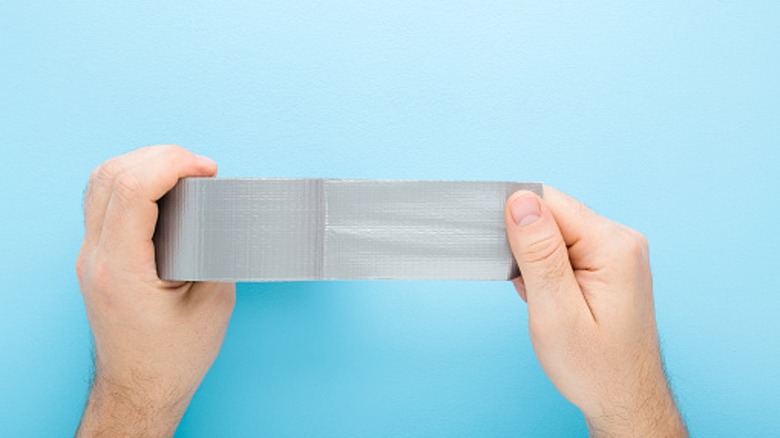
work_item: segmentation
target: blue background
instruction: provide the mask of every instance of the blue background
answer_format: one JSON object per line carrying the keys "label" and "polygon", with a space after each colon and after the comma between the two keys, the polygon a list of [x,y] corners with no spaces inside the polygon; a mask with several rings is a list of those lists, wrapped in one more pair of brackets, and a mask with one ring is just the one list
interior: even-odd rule
{"label": "blue background", "polygon": [[[601,213],[644,232],[651,242],[658,319],[668,372],[694,436],[780,436],[780,285],[778,279],[780,189],[780,2],[708,1],[671,2],[385,1],[73,2],[5,2],[0,8],[0,135],[3,151],[0,273],[0,436],[69,436],[75,429],[86,397],[90,372],[90,335],[73,267],[82,234],[81,197],[90,170],[110,157],[147,144],[175,142],[218,160],[222,176],[269,176],[513,180],[542,180],[579,198]],[[237,306],[220,356],[190,405],[178,437],[314,435],[333,436],[583,436],[587,433],[579,412],[555,392],[537,364],[527,335],[525,306],[507,282],[338,282],[239,285]]]}

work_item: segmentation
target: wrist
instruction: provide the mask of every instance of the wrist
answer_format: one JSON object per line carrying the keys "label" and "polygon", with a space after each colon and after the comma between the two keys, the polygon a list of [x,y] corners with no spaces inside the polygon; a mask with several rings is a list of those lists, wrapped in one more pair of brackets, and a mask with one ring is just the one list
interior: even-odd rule
{"label": "wrist", "polygon": [[645,389],[641,392],[632,394],[632,398],[612,402],[604,405],[596,412],[583,412],[591,437],[611,437],[688,437],[687,431],[675,403],[673,396],[665,380]]}
{"label": "wrist", "polygon": [[105,377],[97,373],[77,435],[78,437],[101,436],[121,436],[172,437],[191,399],[192,392],[183,393],[158,384],[155,380],[136,376],[133,382]]}

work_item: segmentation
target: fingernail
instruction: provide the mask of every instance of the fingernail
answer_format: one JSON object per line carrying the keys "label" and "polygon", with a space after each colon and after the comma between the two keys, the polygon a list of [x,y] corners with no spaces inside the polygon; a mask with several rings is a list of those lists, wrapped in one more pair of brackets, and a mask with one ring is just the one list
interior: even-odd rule
{"label": "fingernail", "polygon": [[209,166],[215,166],[218,164],[212,159],[201,155],[197,155],[197,159],[203,164]]}
{"label": "fingernail", "polygon": [[515,222],[519,226],[524,226],[535,222],[540,218],[541,212],[541,207],[536,197],[530,194],[525,194],[515,198],[510,205],[511,214]]}

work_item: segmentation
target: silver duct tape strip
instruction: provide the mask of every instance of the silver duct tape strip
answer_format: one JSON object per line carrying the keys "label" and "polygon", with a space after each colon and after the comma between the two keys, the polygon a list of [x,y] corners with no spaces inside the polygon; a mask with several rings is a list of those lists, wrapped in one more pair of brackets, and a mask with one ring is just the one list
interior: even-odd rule
{"label": "silver duct tape strip", "polygon": [[542,195],[543,187],[540,183],[468,181],[398,181],[386,180],[186,178],[159,201],[159,218],[154,239],[158,272],[161,279],[189,281],[279,281],[370,279],[507,280],[519,274],[508,246],[504,224],[505,201],[515,190],[526,189]]}

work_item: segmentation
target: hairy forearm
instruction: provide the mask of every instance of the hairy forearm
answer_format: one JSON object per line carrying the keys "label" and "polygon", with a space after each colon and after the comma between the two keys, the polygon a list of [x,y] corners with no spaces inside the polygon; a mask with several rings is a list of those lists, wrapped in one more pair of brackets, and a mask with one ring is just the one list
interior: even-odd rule
{"label": "hairy forearm", "polygon": [[596,438],[631,437],[642,438],[647,437],[670,438],[688,438],[688,433],[670,390],[665,379],[643,389],[641,393],[633,394],[632,400],[621,406],[607,410],[598,416],[586,417],[590,436]]}
{"label": "hairy forearm", "polygon": [[183,399],[170,396],[161,388],[150,385],[126,385],[115,381],[110,382],[96,376],[94,384],[76,435],[77,438],[94,437],[172,437],[186,409],[190,397]]}

